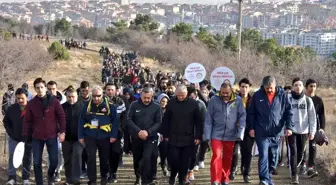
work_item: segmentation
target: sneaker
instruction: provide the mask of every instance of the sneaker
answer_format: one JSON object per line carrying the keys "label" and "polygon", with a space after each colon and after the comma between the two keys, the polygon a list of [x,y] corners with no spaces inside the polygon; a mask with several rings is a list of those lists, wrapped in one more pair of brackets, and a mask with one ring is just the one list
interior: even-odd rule
{"label": "sneaker", "polygon": [[30,185],[30,181],[28,180],[23,180],[23,185]]}
{"label": "sneaker", "polygon": [[278,173],[276,170],[272,170],[271,174],[275,176],[279,174]]}
{"label": "sneaker", "polygon": [[10,181],[9,179],[6,185],[15,185],[16,183],[14,179],[10,179]]}
{"label": "sneaker", "polygon": [[309,169],[308,167],[307,175],[310,179],[311,178],[318,176],[318,172],[312,167],[310,167]]}
{"label": "sneaker", "polygon": [[283,167],[286,165],[283,163],[279,163],[278,166]]}
{"label": "sneaker", "polygon": [[297,175],[293,175],[295,176],[292,176],[291,180],[291,184],[299,184],[299,176]]}
{"label": "sneaker", "polygon": [[251,180],[249,175],[245,175],[243,178],[245,183],[251,183]]}
{"label": "sneaker", "polygon": [[141,185],[141,181],[140,178],[137,177],[135,182],[134,185]]}
{"label": "sneaker", "polygon": [[82,172],[81,177],[80,175],[80,179],[84,179],[88,178],[87,173],[86,172]]}
{"label": "sneaker", "polygon": [[197,164],[193,169],[193,171],[197,171],[195,172],[199,171],[199,166]]}
{"label": "sneaker", "polygon": [[55,182],[60,182],[61,180],[60,175],[57,171],[55,174],[55,180],[54,178]]}
{"label": "sneaker", "polygon": [[165,176],[169,176],[169,172],[167,168],[163,165],[161,167],[163,175]]}
{"label": "sneaker", "polygon": [[117,183],[117,178],[115,173],[113,173],[113,175],[112,173],[110,177],[108,177],[108,182],[111,183]]}
{"label": "sneaker", "polygon": [[233,172],[231,172],[230,176],[229,174],[229,178],[232,182],[235,178],[235,173]]}
{"label": "sneaker", "polygon": [[199,165],[198,165],[200,169],[204,169],[205,167],[204,161],[199,162]]}
{"label": "sneaker", "polygon": [[195,180],[195,178],[193,172],[194,171],[189,171],[187,176],[187,180],[191,181]]}
{"label": "sneaker", "polygon": [[299,171],[300,175],[304,175],[307,174],[307,166],[306,165],[302,165],[300,168],[300,173]]}
{"label": "sneaker", "polygon": [[192,183],[188,180],[186,180],[184,181],[179,183],[179,185],[190,185]]}
{"label": "sneaker", "polygon": [[229,182],[222,182],[221,185],[229,185]]}

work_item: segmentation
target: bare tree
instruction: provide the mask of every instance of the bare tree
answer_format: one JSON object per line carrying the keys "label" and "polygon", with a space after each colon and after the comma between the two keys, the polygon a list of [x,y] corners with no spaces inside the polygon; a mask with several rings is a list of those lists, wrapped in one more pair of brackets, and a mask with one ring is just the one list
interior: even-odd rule
{"label": "bare tree", "polygon": [[21,84],[26,81],[29,77],[34,71],[34,75],[41,74],[50,65],[53,60],[51,55],[45,50],[41,47],[39,42],[36,41],[9,40],[11,41],[0,41],[0,48],[2,48],[0,51],[0,89],[4,89],[4,88],[9,82],[17,86]]}

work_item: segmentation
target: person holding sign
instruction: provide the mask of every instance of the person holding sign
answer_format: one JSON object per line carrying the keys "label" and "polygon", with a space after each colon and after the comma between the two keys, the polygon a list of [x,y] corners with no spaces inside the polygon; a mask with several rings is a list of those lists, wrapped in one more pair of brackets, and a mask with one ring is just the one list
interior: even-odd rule
{"label": "person holding sign", "polygon": [[208,112],[206,116],[205,125],[205,140],[211,141],[211,145],[213,153],[211,163],[211,181],[212,185],[228,185],[230,181],[229,177],[230,173],[234,147],[236,141],[241,141],[243,140],[246,121],[246,113],[242,99],[233,92],[230,84],[224,83],[221,86],[219,95],[212,97],[208,105]]}
{"label": "person holding sign", "polygon": [[[12,185],[16,184],[16,170],[13,165],[13,161],[18,160],[23,160],[21,159],[16,159],[12,156],[14,156],[14,151],[19,142],[25,141],[22,135],[22,127],[25,114],[26,108],[28,101],[28,91],[22,88],[18,88],[15,93],[17,103],[14,104],[9,107],[5,115],[3,122],[7,133],[9,137],[8,144],[9,149],[8,172],[8,177],[9,179],[7,183],[8,185]],[[28,185],[30,184],[29,180],[30,174],[32,152],[31,151],[31,139],[28,140],[30,141],[25,143],[24,148],[23,164],[22,173],[23,185]]]}
{"label": "person holding sign", "polygon": [[81,145],[85,145],[87,152],[88,157],[87,168],[88,176],[89,180],[88,185],[95,185],[97,178],[96,157],[97,149],[99,152],[99,156],[101,179],[101,185],[106,185],[108,182],[109,165],[110,143],[116,142],[118,134],[118,124],[117,111],[115,107],[107,98],[103,96],[103,89],[99,86],[97,86],[92,89],[92,100],[85,104],[82,111],[79,119],[78,130],[78,138]]}

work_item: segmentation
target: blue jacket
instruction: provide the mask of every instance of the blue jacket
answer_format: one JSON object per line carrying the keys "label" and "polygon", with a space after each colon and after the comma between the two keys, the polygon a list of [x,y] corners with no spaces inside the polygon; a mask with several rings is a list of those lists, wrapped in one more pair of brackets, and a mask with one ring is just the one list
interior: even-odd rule
{"label": "blue jacket", "polygon": [[276,137],[280,135],[283,130],[284,126],[291,131],[294,126],[292,117],[293,115],[291,111],[291,105],[288,98],[287,94],[281,87],[276,87],[276,94],[273,101],[271,105],[270,104],[266,92],[262,86],[253,96],[248,109],[248,114],[247,118],[249,129],[250,130],[254,129],[256,137]]}
{"label": "blue jacket", "polygon": [[[100,105],[96,106],[93,102],[92,100],[88,102],[87,101],[83,107],[80,117],[78,127],[78,139],[82,139],[86,136],[89,136],[98,139],[104,139],[113,138],[117,139],[118,131],[118,120],[116,108],[111,104],[107,102],[104,98],[102,103]],[[92,119],[97,119],[100,127],[109,124],[111,124],[112,128],[111,131],[107,132],[103,130],[98,128],[93,129],[87,128],[89,127],[84,128],[84,125],[88,123],[91,124]],[[91,110],[88,111],[88,107],[90,103],[91,105]],[[95,113],[100,113],[100,115],[96,115]],[[108,113],[108,109],[110,110],[109,115]],[[88,113],[91,112],[94,114],[92,114]]]}
{"label": "blue jacket", "polygon": [[243,141],[245,127],[246,123],[246,113],[241,97],[232,94],[231,100],[227,103],[224,102],[221,97],[217,95],[213,96],[209,102],[208,107],[208,111],[206,116],[205,125],[205,140],[209,140],[211,139],[225,141],[235,141],[239,138]]}

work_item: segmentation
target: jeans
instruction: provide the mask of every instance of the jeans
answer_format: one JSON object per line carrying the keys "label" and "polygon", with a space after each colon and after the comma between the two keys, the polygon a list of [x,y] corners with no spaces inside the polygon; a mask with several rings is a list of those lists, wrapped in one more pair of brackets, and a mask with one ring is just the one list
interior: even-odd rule
{"label": "jeans", "polygon": [[271,172],[277,164],[276,165],[277,161],[278,149],[280,141],[280,137],[262,137],[258,136],[260,137],[256,137],[256,141],[259,153],[258,167],[259,173],[259,177],[260,181],[266,184],[273,184],[271,174]]}
{"label": "jeans", "polygon": [[[60,172],[63,168],[64,162],[62,150],[62,143],[58,142],[58,164],[55,172],[60,173]],[[49,168],[49,158],[48,154],[46,155],[47,159],[47,165]]]}
{"label": "jeans", "polygon": [[[22,172],[22,179],[24,180],[28,180],[30,177],[30,172],[32,160],[32,158],[31,143],[25,143],[25,149],[22,164],[23,167]],[[13,165],[13,158],[14,152],[16,147],[19,142],[15,140],[10,137],[8,137],[9,158],[8,165],[8,175],[9,179],[14,179],[16,182],[16,170]]]}
{"label": "jeans", "polygon": [[53,181],[55,171],[57,167],[58,161],[58,144],[57,138],[45,140],[32,139],[32,146],[34,162],[34,169],[36,185],[43,185],[42,163],[42,159],[43,151],[45,144],[47,147],[48,156],[50,163],[48,169],[48,179]]}

